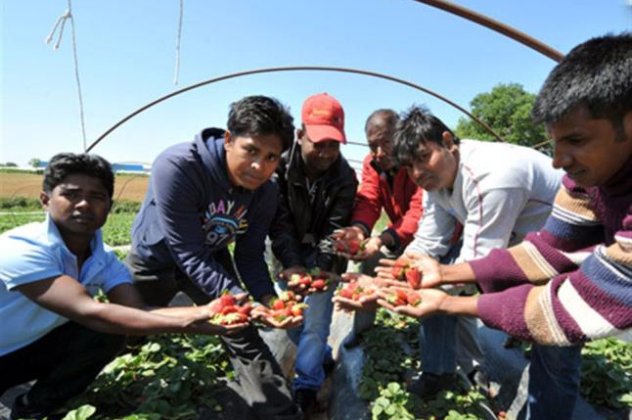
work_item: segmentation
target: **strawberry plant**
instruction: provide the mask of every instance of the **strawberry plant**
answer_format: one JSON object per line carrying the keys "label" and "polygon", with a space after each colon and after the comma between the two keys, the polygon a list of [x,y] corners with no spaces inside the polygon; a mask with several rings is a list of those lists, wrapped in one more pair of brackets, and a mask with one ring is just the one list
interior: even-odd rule
{"label": "strawberry plant", "polygon": [[632,408],[632,346],[622,341],[612,338],[588,342],[582,350],[581,383],[581,392],[588,401],[594,404],[614,408]]}
{"label": "strawberry plant", "polygon": [[120,418],[156,419],[167,418],[179,419],[186,418],[195,418],[199,408],[204,406],[219,410],[212,397],[222,382],[220,378],[230,374],[230,366],[226,353],[222,350],[220,338],[213,336],[162,335],[136,349],[117,358],[106,367],[86,392],[69,403],[68,408],[79,407],[88,404],[98,408],[93,419]]}
{"label": "strawberry plant", "polygon": [[423,401],[409,393],[403,386],[411,371],[419,370],[418,338],[419,322],[381,309],[377,313],[377,323],[372,329],[363,333],[362,340],[365,347],[365,360],[359,390],[359,396],[372,402],[372,418],[377,420],[388,419],[404,419],[423,418],[434,419],[475,419],[486,418],[480,405],[486,398],[475,390],[460,391],[450,390],[438,394],[435,398]]}

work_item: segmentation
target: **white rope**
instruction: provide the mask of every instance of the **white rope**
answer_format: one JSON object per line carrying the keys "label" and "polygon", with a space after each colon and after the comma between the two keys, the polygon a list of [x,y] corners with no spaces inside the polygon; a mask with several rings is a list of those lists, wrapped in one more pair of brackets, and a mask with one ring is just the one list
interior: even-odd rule
{"label": "white rope", "polygon": [[180,48],[182,28],[184,3],[184,0],[179,0],[179,19],[177,36],[176,41],[176,57],[174,75],[174,85],[178,85],[179,78],[180,60]]}
{"label": "white rope", "polygon": [[77,47],[74,22],[72,10],[71,0],[67,0],[68,7],[64,13],[58,18],[49,34],[45,40],[45,44],[50,44],[54,36],[55,32],[58,32],[57,40],[53,48],[56,50],[59,48],[61,42],[66,21],[70,19],[72,38],[73,52],[74,66],[74,70],[77,88],[80,112],[80,117],[83,142],[83,150],[87,150],[86,131],[85,126],[84,109],[80,79],[79,74]]}

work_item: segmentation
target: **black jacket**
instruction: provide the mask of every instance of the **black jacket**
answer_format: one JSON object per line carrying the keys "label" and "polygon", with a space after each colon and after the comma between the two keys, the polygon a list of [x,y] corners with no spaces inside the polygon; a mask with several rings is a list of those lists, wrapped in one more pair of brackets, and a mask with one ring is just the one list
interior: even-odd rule
{"label": "black jacket", "polygon": [[341,272],[346,268],[346,260],[332,255],[324,250],[322,241],[335,230],[349,225],[358,183],[355,172],[341,154],[328,171],[315,181],[312,187],[314,196],[310,201],[310,193],[299,146],[295,143],[291,149],[283,155],[275,176],[279,185],[280,197],[276,215],[270,230],[273,252],[285,268],[297,265],[309,267],[301,258],[300,247],[310,246],[317,252],[316,261],[318,267],[323,270]]}

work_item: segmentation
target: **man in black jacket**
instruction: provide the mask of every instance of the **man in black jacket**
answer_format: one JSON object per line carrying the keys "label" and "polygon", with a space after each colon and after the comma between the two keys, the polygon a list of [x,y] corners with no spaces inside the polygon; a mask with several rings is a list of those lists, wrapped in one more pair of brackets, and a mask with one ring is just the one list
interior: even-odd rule
{"label": "man in black jacket", "polygon": [[[279,275],[281,288],[285,288],[292,274],[318,268],[322,271],[339,274],[345,271],[347,262],[344,258],[333,255],[327,239],[335,230],[348,225],[353,207],[358,182],[354,171],[340,153],[340,144],[346,142],[344,131],[344,110],[333,96],[323,93],[309,97],[303,104],[301,129],[297,130],[297,138],[290,151],[284,154],[276,173],[281,196],[276,216],[270,231],[273,253],[283,266],[283,270]],[[303,326],[289,335],[298,346],[293,387],[296,402],[300,403],[305,413],[311,411],[316,400],[316,395],[325,378],[323,364],[327,350],[327,342],[333,307],[331,299],[335,286],[331,284],[325,291],[308,295],[305,300],[308,305]]]}

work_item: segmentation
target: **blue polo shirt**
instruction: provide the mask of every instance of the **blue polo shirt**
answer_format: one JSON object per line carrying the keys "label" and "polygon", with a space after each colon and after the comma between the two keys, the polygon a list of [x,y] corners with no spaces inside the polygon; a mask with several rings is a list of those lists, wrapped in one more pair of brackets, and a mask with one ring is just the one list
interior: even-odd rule
{"label": "blue polo shirt", "polygon": [[48,216],[44,222],[27,224],[8,231],[0,236],[0,318],[2,326],[0,328],[0,356],[13,352],[37,340],[55,328],[65,323],[68,319],[37,304],[18,291],[14,290],[18,286],[66,274],[78,280],[92,296],[101,288],[106,293],[119,284],[132,282],[130,274],[125,265],[120,262],[112,250],[104,248],[101,231],[97,231],[90,245],[93,253],[84,263],[79,274],[75,255],[68,250],[55,225]]}

